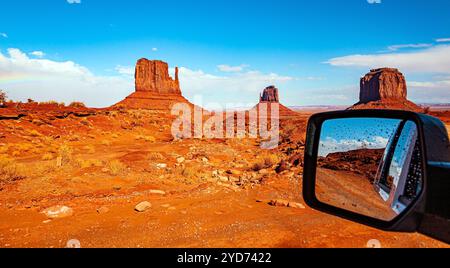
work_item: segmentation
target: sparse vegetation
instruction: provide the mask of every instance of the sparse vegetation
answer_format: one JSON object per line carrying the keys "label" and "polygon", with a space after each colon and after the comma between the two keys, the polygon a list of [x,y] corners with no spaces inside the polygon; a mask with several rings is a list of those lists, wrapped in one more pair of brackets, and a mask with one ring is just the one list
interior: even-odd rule
{"label": "sparse vegetation", "polygon": [[61,165],[66,165],[72,162],[73,160],[73,149],[69,146],[66,144],[64,144],[60,146],[58,153],[58,157],[62,158],[61,159]]}
{"label": "sparse vegetation", "polygon": [[74,108],[84,108],[87,106],[82,102],[73,102],[69,104],[69,107]]}
{"label": "sparse vegetation", "polygon": [[260,157],[257,162],[253,164],[252,169],[254,171],[258,171],[264,169],[270,168],[272,167],[280,161],[279,157],[275,154],[273,154],[267,153]]}
{"label": "sparse vegetation", "polygon": [[126,173],[127,171],[127,167],[121,161],[117,160],[113,160],[108,163],[107,167],[109,171],[109,174],[113,176],[122,175]]}
{"label": "sparse vegetation", "polygon": [[25,169],[22,165],[18,164],[13,160],[3,156],[0,156],[0,185],[3,184],[10,183],[19,180],[23,179],[26,177],[25,173]]}
{"label": "sparse vegetation", "polygon": [[6,107],[6,100],[7,98],[6,93],[1,90],[0,91],[0,108]]}
{"label": "sparse vegetation", "polygon": [[54,159],[54,155],[51,153],[45,153],[42,157],[41,159],[44,161],[46,161]]}

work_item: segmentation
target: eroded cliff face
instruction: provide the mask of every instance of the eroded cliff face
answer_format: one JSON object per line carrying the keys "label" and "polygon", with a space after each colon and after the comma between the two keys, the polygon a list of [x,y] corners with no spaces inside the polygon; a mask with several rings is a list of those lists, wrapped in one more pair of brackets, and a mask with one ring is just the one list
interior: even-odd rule
{"label": "eroded cliff face", "polygon": [[176,69],[175,80],[170,77],[168,69],[169,69],[168,64],[164,62],[156,60],[152,61],[147,59],[141,59],[136,63],[135,76],[135,88],[136,92],[150,92],[158,94],[177,94],[181,95],[181,91],[179,83],[178,74],[178,66]]}
{"label": "eroded cliff face", "polygon": [[178,74],[178,68],[175,68],[175,80],[169,74],[169,67],[167,63],[159,60],[150,60],[143,58],[139,60],[138,59],[135,70],[135,92],[130,95],[122,101],[115,105],[118,106],[123,106],[132,109],[141,109],[165,111],[170,110],[175,103],[187,103],[191,105],[182,95]]}
{"label": "eroded cliff face", "polygon": [[407,86],[405,77],[398,69],[390,68],[380,68],[378,69],[374,69],[360,79],[360,101],[348,109],[384,109],[407,110],[417,112],[423,112],[422,108],[407,99]]}
{"label": "eroded cliff face", "polygon": [[278,88],[277,88],[274,86],[270,86],[266,88],[265,88],[262,94],[261,96],[260,94],[260,102],[266,102],[279,103],[279,93]]}
{"label": "eroded cliff face", "polygon": [[405,78],[402,73],[397,70],[399,69],[387,68],[381,68],[379,69],[373,69],[361,79],[360,86],[360,103],[367,103],[372,101],[393,100],[407,100],[407,87]]}

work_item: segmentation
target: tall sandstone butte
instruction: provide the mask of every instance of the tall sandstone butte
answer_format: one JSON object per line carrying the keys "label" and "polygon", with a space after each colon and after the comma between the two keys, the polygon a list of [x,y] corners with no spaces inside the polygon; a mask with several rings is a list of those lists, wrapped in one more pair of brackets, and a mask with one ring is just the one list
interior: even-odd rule
{"label": "tall sandstone butte", "polygon": [[373,69],[360,80],[360,101],[349,109],[387,109],[408,110],[418,112],[423,112],[422,108],[407,99],[407,85],[405,77],[398,69],[392,68],[381,68],[377,69]]}
{"label": "tall sandstone butte", "polygon": [[180,86],[178,76],[178,67],[175,68],[175,80],[170,77],[168,69],[169,69],[168,64],[162,61],[156,60],[152,61],[147,59],[140,59],[137,63],[135,71],[135,88],[137,92],[149,92],[161,94],[174,94],[181,95]]}
{"label": "tall sandstone butte", "polygon": [[270,87],[266,87],[263,92],[261,96],[260,94],[260,102],[270,102],[279,103],[279,93],[278,88],[277,88],[274,86],[268,86]]}
{"label": "tall sandstone butte", "polygon": [[405,78],[401,72],[397,69],[391,68],[372,69],[368,74],[361,78],[360,85],[360,103],[367,103],[372,101],[393,100],[391,99],[400,100],[407,100],[407,87]]}
{"label": "tall sandstone butte", "polygon": [[178,67],[175,68],[175,80],[169,74],[169,67],[167,63],[159,60],[150,60],[143,58],[139,60],[138,59],[135,70],[135,92],[130,95],[122,101],[115,105],[118,106],[123,106],[132,109],[138,109],[159,110],[166,111],[171,109],[174,104],[179,103],[186,103],[192,105],[189,101],[182,96],[178,74]]}

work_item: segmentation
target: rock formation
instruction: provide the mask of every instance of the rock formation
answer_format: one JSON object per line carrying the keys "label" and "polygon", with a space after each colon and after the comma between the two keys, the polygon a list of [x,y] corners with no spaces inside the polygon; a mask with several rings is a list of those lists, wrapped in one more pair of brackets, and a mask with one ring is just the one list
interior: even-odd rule
{"label": "rock formation", "polygon": [[137,61],[135,72],[135,92],[114,106],[123,106],[127,108],[134,109],[162,110],[165,111],[170,110],[173,104],[182,102],[191,104],[182,95],[178,75],[178,68],[175,69],[175,79],[169,76],[169,65],[162,61],[156,60],[152,61],[144,58]]}
{"label": "rock formation", "polygon": [[381,68],[377,69],[373,69],[360,80],[360,101],[349,109],[397,109],[414,111],[418,112],[422,112],[422,108],[421,108],[407,99],[407,86],[405,77],[398,69],[390,68]]}
{"label": "rock formation", "polygon": [[260,100],[259,104],[254,108],[258,109],[261,104],[268,104],[267,107],[268,113],[271,109],[271,105],[274,104],[278,104],[279,106],[279,116],[282,117],[287,117],[298,116],[298,113],[295,112],[280,103],[279,92],[278,88],[272,85],[273,86],[269,86],[264,89],[262,94],[260,94]]}
{"label": "rock formation", "polygon": [[272,85],[273,86],[266,87],[263,92],[260,96],[260,103],[263,102],[268,102],[279,103],[279,97],[278,88]]}
{"label": "rock formation", "polygon": [[397,70],[399,69],[388,68],[372,69],[368,74],[361,78],[360,85],[360,103],[367,103],[372,101],[389,100],[393,99],[400,100],[406,100],[407,96],[407,89],[406,82],[405,78],[402,73]]}
{"label": "rock formation", "polygon": [[178,67],[176,67],[175,72],[175,81],[170,76],[168,70],[168,64],[164,62],[155,60],[156,61],[152,61],[145,59],[140,59],[137,63],[135,71],[135,88],[137,92],[149,92],[159,94],[176,94],[181,95],[181,93],[178,76]]}

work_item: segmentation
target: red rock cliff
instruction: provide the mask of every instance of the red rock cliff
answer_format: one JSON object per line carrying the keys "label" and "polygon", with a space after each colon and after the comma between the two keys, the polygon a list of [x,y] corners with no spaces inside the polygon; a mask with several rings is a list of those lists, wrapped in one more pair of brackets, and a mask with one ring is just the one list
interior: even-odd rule
{"label": "red rock cliff", "polygon": [[153,61],[145,59],[140,59],[137,63],[135,73],[135,88],[136,92],[149,92],[163,94],[177,94],[181,95],[181,92],[178,77],[178,68],[176,68],[176,74],[175,80],[170,77],[168,69],[168,64],[164,62],[157,60]]}
{"label": "red rock cliff", "polygon": [[403,74],[396,69],[390,68],[381,68],[372,70],[362,78],[360,84],[360,103],[367,103],[372,101],[395,100],[406,100],[407,96],[407,89],[405,77],[404,78]]}
{"label": "red rock cliff", "polygon": [[278,89],[274,86],[270,86],[266,88],[265,88],[262,94],[261,96],[260,94],[260,102],[270,102],[279,103],[279,94]]}

